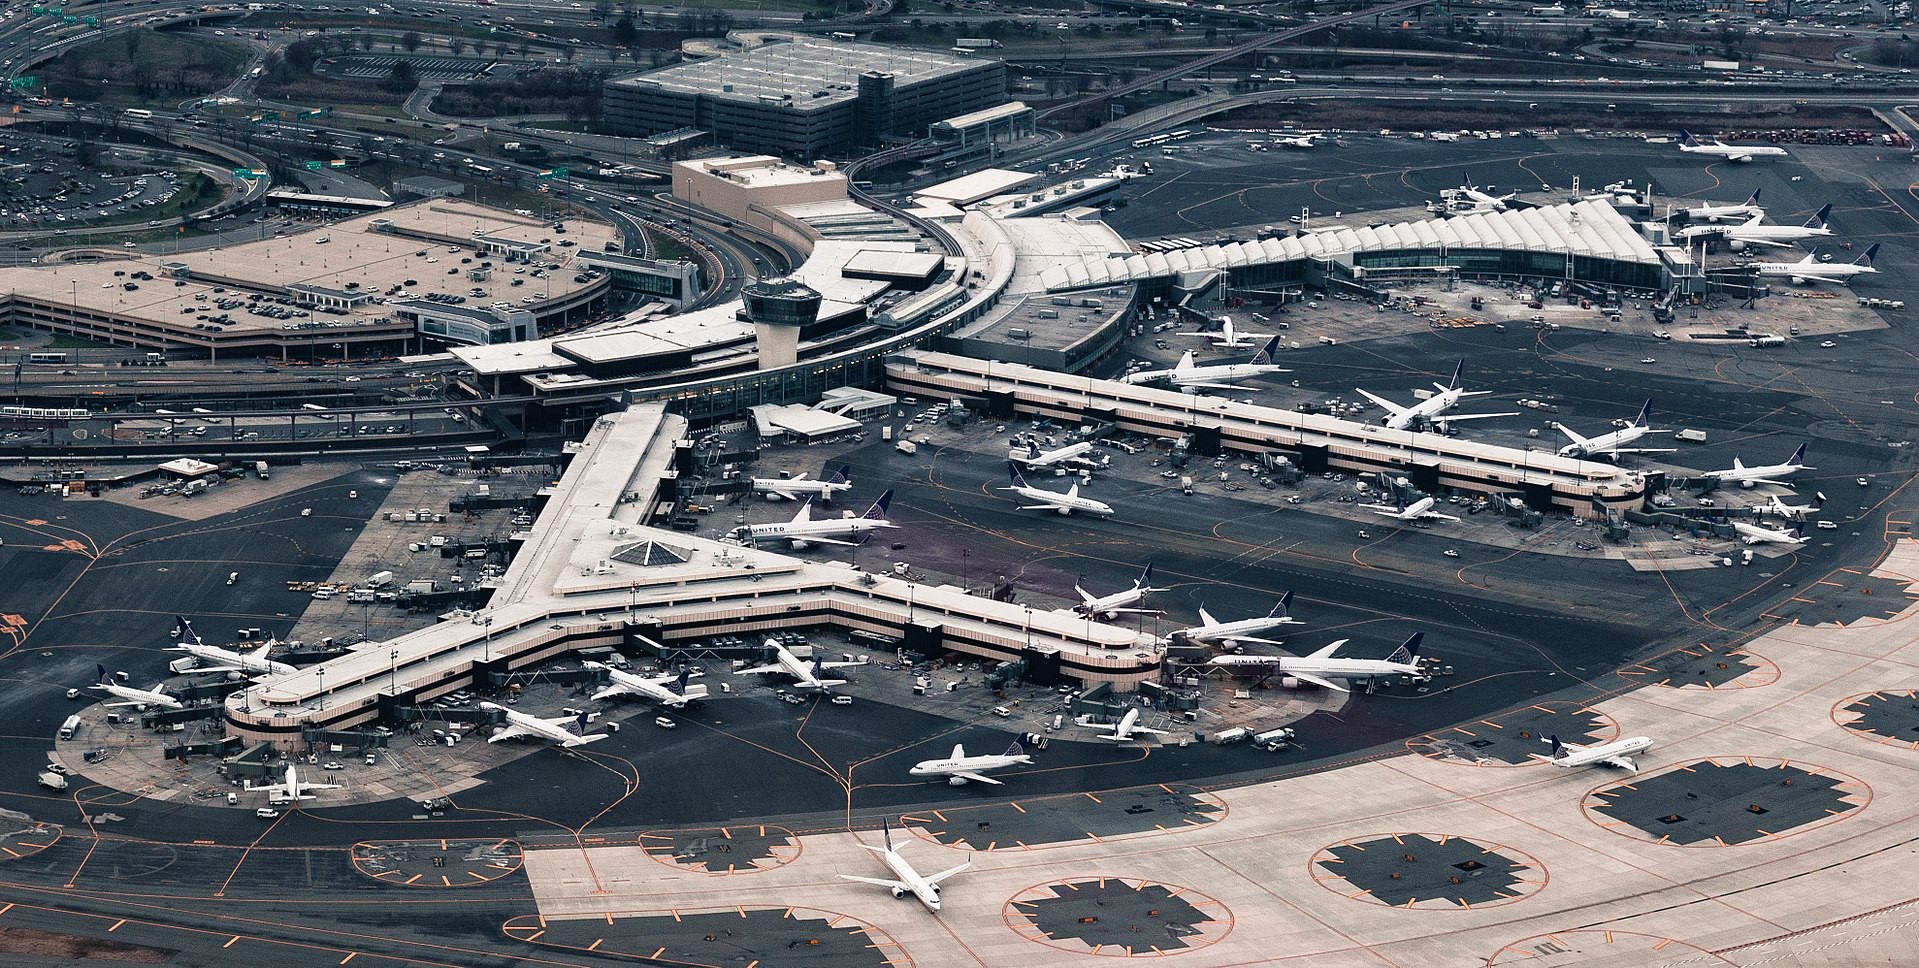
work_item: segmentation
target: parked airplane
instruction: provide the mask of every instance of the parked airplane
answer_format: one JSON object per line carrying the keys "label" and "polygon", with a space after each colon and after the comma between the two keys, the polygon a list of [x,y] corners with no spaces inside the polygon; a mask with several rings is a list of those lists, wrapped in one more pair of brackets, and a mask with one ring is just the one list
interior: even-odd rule
{"label": "parked airplane", "polygon": [[862,516],[856,517],[849,510],[840,518],[812,519],[810,499],[790,522],[740,526],[729,534],[736,542],[756,544],[764,542],[785,541],[796,551],[817,544],[854,547],[858,542],[848,538],[858,538],[883,528],[898,528],[885,518],[895,491],[887,489]]}
{"label": "parked airplane", "polygon": [[1304,657],[1236,655],[1222,655],[1209,660],[1211,665],[1229,667],[1264,667],[1333,691],[1350,692],[1348,687],[1335,683],[1332,679],[1366,679],[1399,675],[1425,675],[1417,657],[1423,638],[1423,632],[1413,635],[1384,659],[1342,659],[1333,657],[1333,653],[1350,640],[1341,639]]}
{"label": "parked airplane", "polygon": [[799,500],[803,497],[817,497],[830,502],[835,494],[848,490],[852,487],[849,465],[843,465],[825,480],[808,480],[806,472],[789,479],[778,479],[753,478],[752,483],[753,492],[766,494],[766,500]]}
{"label": "parked airplane", "polygon": [[[563,748],[571,748],[608,738],[606,733],[584,734],[589,718],[588,713],[545,719],[520,713],[491,702],[480,702],[478,708],[503,712],[508,722],[487,741],[493,743],[514,738],[531,738],[551,742]],[[568,726],[578,727],[580,734],[569,730]]]}
{"label": "parked airplane", "polygon": [[1482,208],[1494,211],[1505,211],[1508,203],[1516,198],[1517,192],[1498,197],[1474,187],[1469,175],[1463,175],[1459,192]]}
{"label": "parked airplane", "polygon": [[1359,506],[1402,522],[1409,523],[1432,519],[1459,521],[1458,517],[1431,510],[1437,503],[1436,498],[1427,495],[1410,505],[1405,504],[1403,500],[1396,500],[1393,505],[1367,503]]}
{"label": "parked airplane", "polygon": [[969,862],[929,876],[922,876],[903,858],[890,839],[890,827],[883,817],[882,826],[885,847],[881,848],[863,844],[861,846],[878,854],[897,879],[873,878],[841,874],[836,876],[846,880],[889,888],[896,899],[912,894],[931,912],[936,913],[941,909],[939,883],[971,867]]}
{"label": "parked airplane", "polygon": [[[1128,742],[1136,738],[1136,734],[1168,735],[1170,731],[1139,726],[1140,712],[1139,708],[1129,708],[1117,723],[1112,725],[1112,731],[1097,735],[1096,738],[1120,742]],[[1097,725],[1087,720],[1081,719],[1081,725]]]}
{"label": "parked airplane", "polygon": [[1002,755],[967,755],[962,744],[956,744],[948,758],[922,761],[910,768],[909,775],[945,777],[949,785],[960,786],[968,782],[977,782],[992,785],[1004,785],[1002,781],[987,776],[985,772],[1023,765],[1031,765],[1031,757],[1023,753],[1020,743],[1014,741]]}
{"label": "parked airplane", "polygon": [[1769,528],[1740,521],[1732,521],[1735,531],[1747,545],[1775,543],[1782,544],[1803,544],[1806,540],[1800,525],[1795,524],[1791,531]]}
{"label": "parked airplane", "polygon": [[1554,766],[1567,769],[1598,765],[1612,766],[1636,773],[1639,769],[1631,756],[1651,749],[1654,744],[1649,737],[1634,737],[1600,745],[1587,747],[1565,744],[1554,733],[1544,741],[1551,745],[1552,755],[1527,754],[1532,758],[1550,763]]}
{"label": "parked airplane", "polygon": [[340,789],[342,785],[321,783],[303,782],[298,779],[295,765],[291,761],[287,765],[281,782],[260,785],[244,784],[243,789],[250,792],[267,791],[271,800],[280,801],[303,801],[319,799],[307,791]]}
{"label": "parked airplane", "polygon": [[1628,448],[1624,446],[1652,433],[1667,433],[1650,429],[1650,398],[1631,423],[1620,429],[1591,438],[1584,437],[1557,422],[1550,424],[1573,441],[1558,451],[1559,456],[1580,458],[1607,457],[1628,453],[1666,453],[1675,451],[1671,449]]}
{"label": "parked airplane", "polygon": [[1817,469],[1802,463],[1807,444],[1802,444],[1781,464],[1747,467],[1736,454],[1733,467],[1729,469],[1710,471],[1703,474],[1702,478],[1721,484],[1736,483],[1749,488],[1758,483],[1779,484],[1790,484],[1784,479],[1802,470]]}
{"label": "parked airplane", "polygon": [[1308,150],[1316,147],[1318,143],[1317,136],[1311,134],[1289,137],[1277,137],[1272,141],[1273,145],[1303,150]]}
{"label": "parked airplane", "polygon": [[152,690],[144,690],[120,684],[114,681],[103,665],[97,665],[99,680],[91,688],[102,691],[124,702],[107,703],[108,707],[142,706],[152,705],[172,709],[185,708],[180,700],[166,693],[164,683],[157,684]]}
{"label": "parked airplane", "polygon": [[[184,652],[196,660],[195,672],[240,672],[250,675],[288,675],[297,672],[297,668],[289,664],[267,659],[272,645],[264,644],[249,652],[243,653],[205,644],[186,619],[177,616],[182,639],[167,651]],[[199,662],[219,663],[215,665],[199,666]]]}
{"label": "parked airplane", "polygon": [[1799,226],[1761,225],[1764,215],[1755,215],[1742,224],[1723,226],[1695,226],[1682,229],[1676,236],[1683,241],[1704,238],[1724,239],[1729,249],[1736,252],[1743,251],[1750,245],[1762,245],[1788,249],[1793,243],[1834,235],[1828,225],[1831,207],[1830,202]]}
{"label": "parked airplane", "polygon": [[1815,503],[1808,505],[1792,505],[1784,503],[1777,495],[1772,495],[1768,504],[1759,506],[1756,510],[1761,515],[1773,516],[1795,521],[1804,521],[1814,512],[1819,510],[1819,505],[1824,501],[1823,495],[1816,495]]}
{"label": "parked airplane", "polygon": [[1029,469],[1038,469],[1061,465],[1093,467],[1098,466],[1095,462],[1083,456],[1093,449],[1093,443],[1086,441],[1079,442],[1055,449],[1042,451],[1036,441],[1029,437],[1026,442],[1026,449],[1009,451],[1008,458],[1022,464]]}
{"label": "parked airplane", "polygon": [[1751,267],[1762,277],[1786,277],[1794,285],[1823,282],[1846,282],[1856,275],[1878,273],[1873,264],[1880,243],[1873,243],[1852,263],[1819,263],[1811,253],[1798,262],[1756,262]]}
{"label": "parked airplane", "polygon": [[1692,221],[1716,221],[1722,219],[1747,219],[1755,215],[1763,215],[1763,210],[1759,204],[1761,190],[1756,189],[1744,203],[1732,205],[1715,205],[1707,202],[1687,211]]}
{"label": "parked airplane", "polygon": [[1237,390],[1236,383],[1257,377],[1292,371],[1272,364],[1277,355],[1280,337],[1275,335],[1245,363],[1197,365],[1193,351],[1186,352],[1178,364],[1170,370],[1150,370],[1133,373],[1122,378],[1122,382],[1131,384],[1168,383],[1181,390],[1206,389]]}
{"label": "parked airplane", "polygon": [[1222,327],[1219,331],[1197,331],[1183,332],[1176,335],[1195,337],[1209,337],[1214,346],[1229,347],[1239,347],[1251,345],[1256,341],[1271,338],[1275,334],[1244,331],[1237,329],[1232,316],[1220,316]]}
{"label": "parked airplane", "polygon": [[1494,391],[1466,391],[1461,386],[1464,359],[1457,364],[1451,379],[1445,384],[1433,383],[1438,392],[1410,407],[1402,407],[1363,389],[1356,391],[1389,412],[1382,421],[1383,425],[1395,429],[1417,429],[1419,425],[1427,423],[1442,424],[1465,420],[1484,419],[1516,415],[1512,413],[1451,415],[1441,417],[1467,397],[1489,395]]}
{"label": "parked airplane", "polygon": [[1199,610],[1201,625],[1175,631],[1168,637],[1192,643],[1216,645],[1233,650],[1241,642],[1257,642],[1279,646],[1283,641],[1258,637],[1258,633],[1285,626],[1305,624],[1289,616],[1288,611],[1294,592],[1287,591],[1267,616],[1222,623],[1218,621],[1202,606]]}
{"label": "parked airplane", "polygon": [[1110,619],[1120,614],[1163,614],[1159,611],[1135,607],[1147,593],[1163,592],[1168,590],[1150,586],[1154,566],[1149,562],[1131,588],[1098,597],[1092,595],[1076,584],[1075,589],[1082,598],[1082,603],[1073,608],[1080,614]]}
{"label": "parked airplane", "polygon": [[708,687],[703,684],[689,685],[690,670],[684,670],[677,676],[644,677],[625,672],[597,662],[586,662],[582,664],[587,669],[605,671],[611,680],[610,684],[596,691],[591,698],[596,701],[623,695],[635,695],[651,700],[664,707],[681,708],[691,702],[705,700],[708,696]]}
{"label": "parked airplane", "polygon": [[768,638],[764,645],[775,650],[776,656],[772,664],[743,669],[735,674],[782,674],[795,678],[797,687],[809,689],[824,689],[843,684],[846,680],[821,678],[821,674],[828,669],[859,666],[867,664],[863,661],[844,661],[826,662],[817,651],[810,663],[797,657],[785,646]]}
{"label": "parked airplane", "polygon": [[1680,134],[1680,148],[1683,153],[1710,155],[1739,163],[1750,162],[1756,157],[1783,157],[1788,154],[1785,149],[1772,145],[1752,146],[1733,146],[1717,140],[1706,142],[1699,141],[1688,131],[1681,129]]}
{"label": "parked airplane", "polygon": [[1007,464],[1011,485],[1001,489],[1012,491],[1021,498],[1039,503],[1019,506],[1019,510],[1052,510],[1066,516],[1077,512],[1106,516],[1111,516],[1114,512],[1110,506],[1102,502],[1078,496],[1079,485],[1075,483],[1064,493],[1033,487],[1027,483],[1017,465],[1008,460]]}

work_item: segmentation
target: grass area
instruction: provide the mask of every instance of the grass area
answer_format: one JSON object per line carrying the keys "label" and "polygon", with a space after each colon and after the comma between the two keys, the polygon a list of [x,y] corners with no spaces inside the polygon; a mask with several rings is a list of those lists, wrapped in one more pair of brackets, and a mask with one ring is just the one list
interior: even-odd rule
{"label": "grass area", "polygon": [[597,127],[594,123],[586,121],[549,120],[528,123],[522,126],[537,129],[576,133],[594,133]]}
{"label": "grass area", "polygon": [[195,36],[140,29],[73,48],[36,70],[47,96],[130,106],[170,106],[178,101],[215,92],[235,80],[249,57],[244,45]]}
{"label": "grass area", "polygon": [[48,346],[53,349],[92,349],[109,347],[111,344],[63,333],[56,333],[51,335]]}

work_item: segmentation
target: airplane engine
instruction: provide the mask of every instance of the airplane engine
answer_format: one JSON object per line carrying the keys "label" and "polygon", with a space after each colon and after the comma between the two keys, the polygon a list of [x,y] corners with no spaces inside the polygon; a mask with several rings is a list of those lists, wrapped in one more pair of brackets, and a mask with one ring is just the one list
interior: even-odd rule
{"label": "airplane engine", "polygon": [[957,787],[966,785],[968,781],[964,777],[953,776],[948,779],[948,785]]}
{"label": "airplane engine", "polygon": [[892,894],[895,899],[902,899],[906,896],[907,892],[901,888],[895,887],[890,889]]}
{"label": "airplane engine", "polygon": [[1730,251],[1737,252],[1744,252],[1748,247],[1748,243],[1742,240],[1735,239],[1727,241],[1727,246]]}

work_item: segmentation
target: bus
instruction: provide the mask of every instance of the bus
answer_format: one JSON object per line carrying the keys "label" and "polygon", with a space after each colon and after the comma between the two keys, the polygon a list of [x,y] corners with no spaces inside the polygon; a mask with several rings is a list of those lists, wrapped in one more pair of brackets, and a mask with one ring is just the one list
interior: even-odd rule
{"label": "bus", "polygon": [[28,358],[28,363],[39,364],[64,364],[68,362],[68,354],[64,352],[31,352]]}
{"label": "bus", "polygon": [[483,177],[490,176],[493,172],[493,168],[469,163],[469,169],[471,173]]}
{"label": "bus", "polygon": [[124,110],[124,115],[131,118],[142,119],[150,119],[154,116],[154,112],[147,109],[129,108]]}

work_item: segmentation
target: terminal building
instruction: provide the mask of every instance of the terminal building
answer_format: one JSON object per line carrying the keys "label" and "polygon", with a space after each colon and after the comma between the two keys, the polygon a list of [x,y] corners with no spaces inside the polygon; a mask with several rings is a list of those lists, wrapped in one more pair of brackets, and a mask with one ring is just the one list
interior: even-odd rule
{"label": "terminal building", "polygon": [[483,612],[451,612],[438,624],[385,641],[364,643],[353,651],[289,675],[264,678],[226,698],[222,712],[229,735],[301,750],[317,732],[366,728],[458,690],[542,666],[557,655],[582,648],[612,646],[630,654],[720,635],[745,636],[824,625],[881,635],[928,656],[951,650],[992,662],[1022,659],[1033,674],[1130,689],[1159,675],[1164,650],[1151,634],[1085,619],[1071,612],[1040,610],[969,594],[953,586],[930,586],[649,526],[649,515],[692,458],[684,452],[687,423],[658,404],[641,404],[598,419],[580,442],[569,446],[569,464]]}
{"label": "terminal building", "polygon": [[1005,101],[1005,65],[997,60],[798,35],[755,33],[756,45],[722,52],[715,57],[608,80],[603,89],[603,117],[609,129],[646,136],[689,128],[710,132],[718,145],[807,159],[849,153],[861,147],[875,147],[892,135],[919,136],[934,122],[998,106]]}

